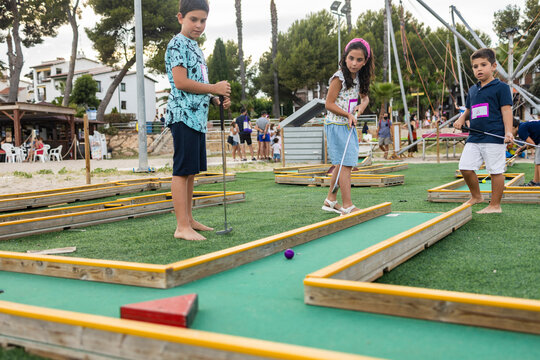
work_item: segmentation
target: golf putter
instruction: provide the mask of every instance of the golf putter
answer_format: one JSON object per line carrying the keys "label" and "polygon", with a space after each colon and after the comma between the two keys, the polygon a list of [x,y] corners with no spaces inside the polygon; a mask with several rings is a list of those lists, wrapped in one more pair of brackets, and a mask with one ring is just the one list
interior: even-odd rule
{"label": "golf putter", "polygon": [[[476,132],[502,139],[505,139],[505,137],[499,135],[468,127],[464,125],[460,128],[463,130]],[[518,140],[514,139],[513,142],[517,144],[527,145],[533,147],[540,150],[540,146],[538,145],[531,144],[521,140]]]}
{"label": "golf putter", "polygon": [[227,234],[232,231],[232,227],[228,227],[227,220],[227,215],[226,202],[227,204],[226,195],[226,156],[224,142],[224,129],[225,131],[224,122],[224,111],[223,104],[224,98],[223,96],[219,96],[220,103],[219,107],[221,128],[221,143],[222,151],[223,173],[223,194],[224,216],[224,230],[216,231],[216,234],[221,235]]}

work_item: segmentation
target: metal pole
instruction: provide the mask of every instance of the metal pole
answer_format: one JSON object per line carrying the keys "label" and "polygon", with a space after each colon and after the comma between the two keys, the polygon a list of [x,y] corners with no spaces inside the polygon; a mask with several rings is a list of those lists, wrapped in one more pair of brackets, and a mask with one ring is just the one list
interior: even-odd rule
{"label": "metal pole", "polygon": [[[456,56],[458,71],[458,76],[460,89],[461,105],[464,106],[465,104],[465,98],[463,84],[461,66],[461,55],[458,40],[456,35],[454,33],[454,37]],[[454,28],[455,28],[455,24],[454,13],[455,7],[451,6],[452,11],[451,12],[452,16],[452,20]]]}
{"label": "metal pole", "polygon": [[540,111],[540,105],[534,102],[525,92],[521,87],[513,83],[510,84],[510,85],[517,90],[524,99],[529,102],[532,106],[536,108],[539,113]]}
{"label": "metal pole", "polygon": [[393,30],[389,0],[385,0],[387,17],[388,22],[390,30],[390,34],[392,42],[393,51],[396,64],[396,69],[398,76],[401,91],[402,99],[404,107],[405,119],[404,119],[408,126],[410,140],[413,141],[411,124],[410,123],[409,111],[408,110],[405,92],[401,72],[397,48],[395,37]]}
{"label": "metal pole", "polygon": [[337,27],[338,25],[338,68],[339,66],[339,65],[341,57],[341,44],[340,31],[341,19],[340,21],[341,16],[338,12],[337,16],[338,18]]}
{"label": "metal pole", "polygon": [[[461,20],[471,34],[479,44],[483,47],[487,47],[484,43],[471,27],[469,25],[465,20],[458,10],[454,6],[454,11],[455,13]],[[497,70],[502,76],[508,79],[510,78],[509,76],[499,62],[497,60],[497,66],[498,64]],[[454,32],[454,34],[459,34],[455,29],[449,28],[450,30]],[[444,25],[448,27],[448,25],[447,24],[443,22]],[[443,20],[439,18],[440,21],[444,21]],[[477,50],[476,47],[473,51]],[[422,1],[420,0],[416,0],[420,2]],[[426,4],[425,7],[427,6]]]}
{"label": "metal pole", "polygon": [[536,101],[536,102],[540,102],[540,98],[539,98],[535,96],[531,93],[525,89],[522,88],[516,84],[514,84],[514,86],[520,89],[527,95],[532,99]]}
{"label": "metal pole", "polygon": [[540,54],[539,54],[526,66],[522,69],[516,74],[515,74],[514,78],[519,78],[526,72],[537,62],[540,60]]}
{"label": "metal pole", "polygon": [[388,76],[389,81],[387,82],[392,83],[392,79],[391,72],[392,68],[391,63],[392,63],[391,54],[391,48],[390,43],[391,45],[390,31],[394,29],[392,29],[390,28],[390,24],[387,20],[387,25],[388,29],[387,34],[388,40],[387,38],[388,44],[388,68],[389,78]]}
{"label": "metal pole", "polygon": [[148,171],[147,146],[147,141],[145,102],[144,75],[143,43],[142,18],[142,13],[141,0],[134,0],[135,14],[135,27],[136,49],[136,67],[137,89],[137,106],[139,155],[139,172],[144,172]]}
{"label": "metal pole", "polygon": [[525,54],[523,55],[521,60],[515,69],[515,72],[518,72],[520,70],[524,63],[527,57],[529,56],[537,42],[540,37],[540,30],[536,33],[535,37],[530,44]]}
{"label": "metal pole", "polygon": [[513,37],[515,36],[511,32],[508,36],[509,41],[508,56],[509,60],[508,65],[508,72],[509,76],[507,81],[509,85],[511,85],[513,81],[512,79],[514,74],[513,73]]}

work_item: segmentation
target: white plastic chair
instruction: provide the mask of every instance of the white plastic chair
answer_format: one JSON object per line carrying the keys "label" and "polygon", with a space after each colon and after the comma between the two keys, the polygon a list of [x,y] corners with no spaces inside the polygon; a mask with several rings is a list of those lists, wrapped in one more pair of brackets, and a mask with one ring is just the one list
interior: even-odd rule
{"label": "white plastic chair", "polygon": [[55,158],[57,161],[61,161],[62,159],[61,153],[62,147],[62,145],[61,145],[56,148],[50,150],[49,153],[49,161],[53,161]]}
{"label": "white plastic chair", "polygon": [[24,146],[21,145],[20,147],[14,147],[13,150],[15,153],[15,161],[18,162],[23,162],[26,158],[26,154]]}
{"label": "white plastic chair", "polygon": [[5,162],[9,163],[13,163],[16,162],[16,153],[12,144],[6,143],[1,145],[2,150],[6,151],[5,152]]}
{"label": "white plastic chair", "polygon": [[43,153],[41,154],[37,154],[37,149],[34,153],[34,157],[33,161],[35,162],[37,157],[42,162],[48,161],[49,159],[48,150],[50,149],[50,145],[44,144],[44,147],[41,149],[39,150],[43,150]]}

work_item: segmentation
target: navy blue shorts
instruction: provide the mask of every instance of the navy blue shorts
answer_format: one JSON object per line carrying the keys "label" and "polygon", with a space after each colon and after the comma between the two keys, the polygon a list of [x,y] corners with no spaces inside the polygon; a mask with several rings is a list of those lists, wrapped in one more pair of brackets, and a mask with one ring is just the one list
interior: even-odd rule
{"label": "navy blue shorts", "polygon": [[174,149],[173,162],[173,176],[183,176],[194,175],[207,170],[206,148],[205,133],[194,130],[182,122],[177,122],[169,125],[173,138]]}

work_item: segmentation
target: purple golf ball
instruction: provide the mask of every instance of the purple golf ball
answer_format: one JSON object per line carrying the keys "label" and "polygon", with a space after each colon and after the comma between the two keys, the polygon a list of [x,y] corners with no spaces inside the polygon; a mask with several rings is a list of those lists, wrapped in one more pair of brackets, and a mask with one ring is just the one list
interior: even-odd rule
{"label": "purple golf ball", "polygon": [[292,259],[294,256],[294,251],[291,249],[287,249],[286,251],[285,249],[284,256],[288,259]]}

